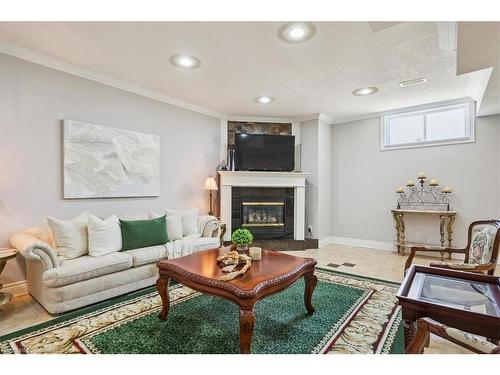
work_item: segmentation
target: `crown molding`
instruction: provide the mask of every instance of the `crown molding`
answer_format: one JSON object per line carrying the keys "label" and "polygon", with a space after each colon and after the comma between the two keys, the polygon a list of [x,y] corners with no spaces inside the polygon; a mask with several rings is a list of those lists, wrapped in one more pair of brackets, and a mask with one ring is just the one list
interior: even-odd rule
{"label": "crown molding", "polygon": [[321,114],[322,113],[313,113],[315,114],[311,114],[295,117],[295,121],[302,122],[318,119],[320,118]]}
{"label": "crown molding", "polygon": [[78,65],[67,62],[33,50],[8,43],[0,42],[0,53],[1,53],[27,61],[76,76],[90,80],[115,88],[181,108],[202,114],[218,118],[225,118],[226,115],[189,103],[137,85],[102,74],[96,72]]}
{"label": "crown molding", "polygon": [[274,123],[272,122],[281,123],[292,123],[296,121],[294,118],[282,117],[277,117],[251,116],[236,115],[232,116],[227,116],[224,118],[228,121],[239,121],[244,122],[248,121],[253,122],[265,122]]}
{"label": "crown molding", "polygon": [[322,121],[330,125],[334,125],[334,121],[333,118],[323,113],[317,113],[313,114],[296,117],[293,121],[299,122],[303,122],[317,119]]}
{"label": "crown molding", "polygon": [[351,122],[364,120],[368,119],[377,118],[383,115],[386,112],[375,112],[371,113],[365,114],[360,115],[352,116],[336,119],[333,121],[332,125],[337,125]]}
{"label": "crown molding", "polygon": [[319,120],[320,120],[330,125],[333,125],[334,123],[334,119],[329,116],[323,113],[322,112],[319,116]]}

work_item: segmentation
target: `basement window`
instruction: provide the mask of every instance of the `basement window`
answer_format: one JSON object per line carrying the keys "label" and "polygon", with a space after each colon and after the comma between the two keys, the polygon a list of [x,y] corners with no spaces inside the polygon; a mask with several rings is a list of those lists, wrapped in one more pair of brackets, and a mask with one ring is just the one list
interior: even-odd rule
{"label": "basement window", "polygon": [[452,144],[474,142],[475,112],[475,103],[470,99],[463,99],[450,101],[403,109],[387,113],[381,117],[381,150],[386,150]]}

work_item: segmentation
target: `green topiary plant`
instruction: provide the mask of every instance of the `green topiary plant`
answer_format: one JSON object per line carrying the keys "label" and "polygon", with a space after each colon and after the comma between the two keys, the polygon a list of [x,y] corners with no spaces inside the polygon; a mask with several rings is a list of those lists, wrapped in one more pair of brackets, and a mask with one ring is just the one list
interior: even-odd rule
{"label": "green topiary plant", "polygon": [[240,246],[246,246],[252,243],[253,239],[253,235],[251,233],[248,229],[241,228],[236,230],[235,230],[232,235],[232,242],[237,245]]}

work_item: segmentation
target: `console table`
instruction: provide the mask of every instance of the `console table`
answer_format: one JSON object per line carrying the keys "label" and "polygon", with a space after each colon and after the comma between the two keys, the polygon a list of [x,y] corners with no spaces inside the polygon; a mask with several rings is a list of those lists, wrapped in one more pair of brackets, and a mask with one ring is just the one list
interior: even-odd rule
{"label": "console table", "polygon": [[[416,246],[429,245],[427,244],[419,244],[405,241],[405,226],[404,217],[406,214],[413,215],[421,215],[435,217],[436,215],[439,219],[440,245],[445,250],[445,227],[446,227],[448,246],[452,247],[453,226],[457,212],[455,211],[442,211],[420,210],[399,209],[391,210],[395,222],[396,234],[396,239],[395,243],[399,254],[401,251],[404,256],[405,247],[409,245],[412,246]],[[450,258],[452,256],[448,253]],[[441,254],[442,259],[443,254]]]}
{"label": "console table", "polygon": [[[13,249],[0,249],[0,274],[1,274],[8,260],[16,257],[17,253],[17,250]],[[4,305],[9,302],[12,298],[12,294],[4,292],[0,292],[0,306]],[[2,288],[2,284],[0,282],[0,289]]]}

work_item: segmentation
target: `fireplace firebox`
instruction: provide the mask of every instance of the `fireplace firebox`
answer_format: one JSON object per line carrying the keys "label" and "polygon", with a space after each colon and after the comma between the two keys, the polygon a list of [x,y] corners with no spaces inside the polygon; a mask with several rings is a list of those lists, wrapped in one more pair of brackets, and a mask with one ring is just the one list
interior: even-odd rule
{"label": "fireplace firebox", "polygon": [[293,239],[294,219],[293,215],[294,193],[293,188],[268,188],[246,187],[232,187],[232,231],[242,227],[248,229],[256,239]]}

